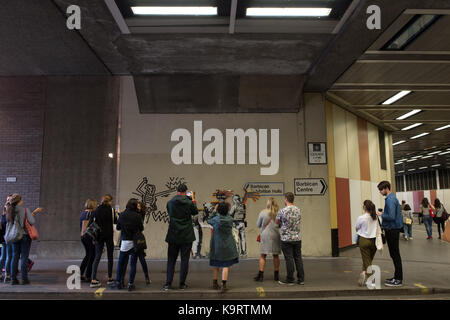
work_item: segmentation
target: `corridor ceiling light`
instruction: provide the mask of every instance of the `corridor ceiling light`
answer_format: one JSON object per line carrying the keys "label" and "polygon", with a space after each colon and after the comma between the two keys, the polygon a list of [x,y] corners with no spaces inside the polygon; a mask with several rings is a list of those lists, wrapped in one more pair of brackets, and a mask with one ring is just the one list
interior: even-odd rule
{"label": "corridor ceiling light", "polygon": [[406,131],[422,125],[424,123],[417,123],[413,124],[404,128],[400,129],[403,131]]}
{"label": "corridor ceiling light", "polygon": [[429,134],[429,132],[425,132],[423,133],[412,137],[409,139],[415,139],[425,136]]}
{"label": "corridor ceiling light", "polygon": [[420,159],[425,159],[433,157],[432,155],[427,155],[429,156],[424,156]]}
{"label": "corridor ceiling light", "polygon": [[450,125],[445,125],[445,126],[437,128],[436,127],[435,131],[445,130],[444,129],[450,128]]}
{"label": "corridor ceiling light", "polygon": [[443,152],[441,151],[436,151],[428,154],[431,155],[437,154]]}
{"label": "corridor ceiling light", "polygon": [[398,171],[398,173],[404,173],[404,170],[400,170],[402,171]]}
{"label": "corridor ceiling light", "polygon": [[411,93],[413,91],[409,91],[405,90],[400,92],[383,102],[382,105],[388,105],[392,104],[397,101],[404,97],[405,96]]}
{"label": "corridor ceiling light", "polygon": [[394,164],[396,165],[404,164],[401,162],[397,162],[397,163]]}
{"label": "corridor ceiling light", "polygon": [[421,167],[418,169],[427,169],[429,167],[426,166],[425,167]]}
{"label": "corridor ceiling light", "polygon": [[436,164],[434,165],[430,166],[432,167],[438,167],[442,165],[440,164]]}
{"label": "corridor ceiling light", "polygon": [[278,16],[285,17],[298,17],[302,16],[315,17],[329,16],[332,10],[331,8],[292,8],[294,7],[287,8],[261,7],[255,7],[253,8],[247,8],[246,12],[246,16],[272,17]]}
{"label": "corridor ceiling light", "polygon": [[410,158],[415,159],[422,157],[423,156],[420,155],[416,156]]}
{"label": "corridor ceiling light", "polygon": [[408,118],[422,111],[421,109],[415,109],[401,116],[396,118],[396,120],[403,120]]}
{"label": "corridor ceiling light", "polygon": [[446,151],[446,152],[441,153],[438,155],[442,155],[449,154],[450,152],[450,151]]}
{"label": "corridor ceiling light", "polygon": [[401,144],[407,141],[404,140],[403,140],[393,143],[393,146]]}
{"label": "corridor ceiling light", "polygon": [[409,159],[411,160],[407,160],[407,162],[411,162],[419,160],[417,159]]}
{"label": "corridor ceiling light", "polygon": [[217,7],[192,7],[186,6],[176,7],[168,6],[170,7],[154,6],[132,6],[131,9],[135,15],[195,15],[203,15],[212,16],[217,15]]}
{"label": "corridor ceiling light", "polygon": [[417,169],[410,169],[407,171],[415,171]]}

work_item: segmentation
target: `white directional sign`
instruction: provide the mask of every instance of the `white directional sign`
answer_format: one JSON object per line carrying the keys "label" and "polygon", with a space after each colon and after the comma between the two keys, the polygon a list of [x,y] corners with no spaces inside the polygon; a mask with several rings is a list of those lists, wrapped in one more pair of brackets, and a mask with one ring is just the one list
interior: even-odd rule
{"label": "white directional sign", "polygon": [[324,195],[327,189],[327,184],[323,178],[295,178],[294,181],[294,192],[296,196],[301,196]]}

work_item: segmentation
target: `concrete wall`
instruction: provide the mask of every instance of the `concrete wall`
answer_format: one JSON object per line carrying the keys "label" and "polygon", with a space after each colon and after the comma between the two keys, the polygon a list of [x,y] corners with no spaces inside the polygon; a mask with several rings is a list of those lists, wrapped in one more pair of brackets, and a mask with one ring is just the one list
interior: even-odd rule
{"label": "concrete wall", "polygon": [[[294,178],[311,177],[327,177],[328,169],[326,165],[308,166],[306,142],[326,142],[325,108],[322,96],[317,94],[305,95],[304,104],[299,113],[271,114],[239,114],[235,113],[219,114],[140,114],[132,77],[123,77],[121,84],[121,124],[120,145],[119,204],[123,210],[127,200],[135,195],[136,189],[144,177],[148,178],[148,183],[154,185],[157,193],[167,189],[166,184],[171,177],[184,178],[191,190],[196,190],[199,206],[204,202],[213,200],[212,195],[217,189],[230,189],[242,195],[242,188],[246,182],[284,182],[286,192],[293,191]],[[273,175],[261,175],[260,170],[261,165],[225,165],[188,164],[176,165],[171,162],[171,151],[176,142],[171,142],[171,135],[174,129],[185,128],[193,134],[193,122],[201,119],[204,131],[210,128],[216,128],[225,133],[226,129],[242,128],[269,129],[280,129],[280,162],[278,174]],[[330,256],[331,252],[329,197],[327,192],[325,196],[296,197],[295,204],[301,208],[303,213],[302,231],[303,235],[303,251],[305,255],[316,256]],[[164,241],[168,225],[163,219],[167,200],[175,194],[171,193],[168,197],[157,197],[157,209],[146,224],[145,233],[149,247],[148,254],[150,258],[166,258],[166,245]],[[260,254],[256,239],[259,231],[256,227],[257,214],[265,207],[267,197],[262,197],[254,202],[250,200],[247,206],[247,215],[248,227],[246,231],[249,257],[256,257]],[[204,248],[201,254],[207,254],[209,250],[209,229],[204,227]],[[276,197],[281,206],[284,198]]]}
{"label": "concrete wall", "polygon": [[336,180],[331,185],[330,192],[332,196],[330,207],[332,211],[333,228],[337,228],[339,235],[339,247],[345,247],[354,243],[355,225],[357,217],[361,215],[363,201],[367,199],[372,200],[378,209],[384,206],[384,200],[378,191],[377,184],[383,180],[387,180],[394,184],[393,173],[393,155],[391,146],[392,142],[391,134],[385,131],[386,170],[381,168],[380,157],[380,143],[377,127],[354,115],[340,107],[327,101],[326,111],[327,115],[328,145],[330,157],[330,180]]}

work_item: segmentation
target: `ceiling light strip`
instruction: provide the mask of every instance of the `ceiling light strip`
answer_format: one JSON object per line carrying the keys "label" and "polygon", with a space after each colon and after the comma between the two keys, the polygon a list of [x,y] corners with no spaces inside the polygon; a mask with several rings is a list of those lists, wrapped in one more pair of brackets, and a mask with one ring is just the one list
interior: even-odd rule
{"label": "ceiling light strip", "polygon": [[412,137],[409,139],[415,139],[425,136],[429,134],[429,132],[425,132],[423,133]]}
{"label": "ceiling light strip", "polygon": [[251,7],[246,9],[246,16],[267,17],[273,17],[280,16],[284,17],[307,16],[311,17],[328,16],[331,12],[332,8],[297,8],[291,7],[287,8],[265,7]]}
{"label": "ceiling light strip", "polygon": [[192,7],[186,6],[179,7],[171,6],[167,7],[159,6],[132,6],[131,9],[135,15],[205,15],[212,16],[217,15],[217,7],[196,7],[190,6]]}
{"label": "ceiling light strip", "polygon": [[382,103],[384,105],[389,105],[394,103],[412,92],[412,91],[407,90],[403,90],[393,96]]}
{"label": "ceiling light strip", "polygon": [[424,123],[416,123],[414,124],[413,124],[404,128],[400,129],[403,131],[406,131],[417,127],[422,125]]}
{"label": "ceiling light strip", "polygon": [[396,120],[403,120],[408,118],[422,111],[421,109],[415,109],[401,116],[396,118]]}

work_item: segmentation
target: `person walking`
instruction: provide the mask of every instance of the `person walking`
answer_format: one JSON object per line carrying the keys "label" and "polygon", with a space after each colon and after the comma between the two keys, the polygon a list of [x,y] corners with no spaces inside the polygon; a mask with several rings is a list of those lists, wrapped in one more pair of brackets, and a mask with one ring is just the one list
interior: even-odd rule
{"label": "person walking", "polygon": [[[232,231],[234,223],[233,217],[229,214],[230,206],[228,202],[220,202],[216,207],[216,209],[208,220],[208,223],[214,228],[210,242],[210,264],[213,268],[213,289],[217,290],[221,289],[222,294],[228,290],[227,286],[227,282],[229,274],[229,268],[233,265],[239,263],[239,254]],[[220,268],[222,268],[222,286],[220,287],[218,283],[218,276]]]}
{"label": "person walking", "polygon": [[431,214],[431,210],[435,210],[434,206],[430,204],[428,198],[424,197],[422,201],[419,210],[423,217],[422,219],[426,229],[427,235],[427,240],[432,239],[432,224],[433,220]]}
{"label": "person walking", "polygon": [[81,281],[86,282],[91,282],[92,268],[95,256],[95,249],[94,240],[89,235],[85,234],[92,212],[97,206],[97,201],[89,198],[85,203],[85,209],[80,215],[80,225],[81,241],[85,250],[85,255],[80,266]]}
{"label": "person walking", "polygon": [[281,246],[286,262],[286,267],[287,273],[286,280],[282,281],[280,279],[279,284],[292,285],[294,284],[294,264],[297,271],[297,283],[300,285],[304,285],[304,273],[301,249],[301,235],[300,231],[301,215],[300,209],[293,204],[294,200],[294,194],[288,191],[285,195],[285,207],[279,211],[275,222],[281,225]]}
{"label": "person walking", "polygon": [[399,237],[400,231],[403,227],[403,221],[400,203],[391,190],[391,184],[387,181],[381,181],[377,187],[381,194],[386,197],[385,200],[385,206],[382,213],[378,212],[382,219],[382,227],[385,231],[386,240],[389,250],[390,256],[393,261],[395,270],[394,277],[390,278],[385,281],[385,286],[396,287],[402,286],[403,278],[402,261],[399,246]]}
{"label": "person walking", "polygon": [[113,230],[113,224],[117,224],[117,218],[112,207],[113,196],[107,194],[102,197],[101,204],[91,213],[90,222],[95,220],[100,229],[100,231],[95,242],[95,257],[92,270],[91,282],[90,287],[93,288],[100,287],[101,285],[97,278],[97,272],[105,244],[107,249],[108,269],[108,278],[107,285],[111,285],[115,282],[112,278],[113,264],[113,253],[114,249]]}
{"label": "person walking", "polygon": [[448,218],[448,214],[444,206],[440,201],[440,200],[436,198],[434,202],[435,212],[435,222],[437,225],[439,237],[440,240],[441,238],[441,227],[442,229],[442,233],[446,232],[445,231],[445,223]]}
{"label": "person walking", "polygon": [[413,214],[411,208],[408,204],[405,204],[402,210],[403,221],[404,239],[407,240],[411,240],[413,239],[412,234]]}
{"label": "person walking", "polygon": [[126,205],[126,210],[119,215],[117,223],[116,229],[121,232],[121,243],[119,259],[117,269],[116,280],[113,286],[118,289],[122,289],[124,286],[124,277],[127,267],[129,261],[130,263],[130,271],[128,283],[128,291],[131,291],[135,289],[134,283],[136,272],[136,265],[138,257],[138,253],[136,249],[135,239],[138,233],[142,232],[144,228],[143,225],[142,217],[138,212],[138,200],[134,198],[131,198]]}
{"label": "person walking", "polygon": [[363,263],[363,267],[358,282],[361,287],[366,283],[367,275],[367,268],[371,265],[377,250],[376,243],[377,230],[378,222],[378,218],[375,206],[373,202],[369,200],[365,200],[363,204],[363,215],[359,216],[356,222],[356,232],[358,236],[358,246],[359,246]]}
{"label": "person walking", "polygon": [[31,283],[28,278],[29,264],[29,256],[31,244],[31,239],[25,226],[27,220],[30,225],[35,225],[35,220],[34,216],[43,210],[43,208],[38,208],[32,212],[31,210],[23,207],[23,198],[18,194],[13,194],[10,198],[9,204],[7,202],[6,219],[7,224],[14,224],[18,223],[19,231],[22,235],[21,239],[11,243],[12,247],[12,255],[10,271],[11,269],[11,285],[16,285],[20,283],[17,278],[19,259],[21,260],[21,271],[22,285],[27,285]]}
{"label": "person walking", "polygon": [[279,206],[274,198],[270,198],[267,202],[266,209],[260,212],[257,221],[257,227],[261,229],[260,234],[260,249],[259,270],[258,275],[253,279],[256,281],[262,282],[264,278],[264,271],[266,263],[266,258],[269,253],[273,256],[274,272],[274,280],[279,282],[279,270],[280,262],[279,255],[281,252],[280,226],[275,222],[279,210]]}
{"label": "person walking", "polygon": [[10,281],[11,272],[10,268],[11,264],[12,252],[12,245],[7,243],[4,238],[5,233],[6,229],[6,217],[7,205],[9,202],[12,195],[11,193],[7,198],[2,211],[0,229],[1,256],[0,257],[0,281],[6,282]]}
{"label": "person walking", "polygon": [[[141,250],[143,251],[139,251],[137,255],[139,260],[141,264],[142,269],[144,273],[146,285],[150,285],[151,281],[149,277],[149,273],[147,263],[145,258],[146,254],[145,250]],[[146,213],[146,209],[147,209],[144,203],[140,201],[139,200],[137,207],[137,212],[139,213],[141,217],[142,222],[143,224],[145,219]]]}
{"label": "person walking", "polygon": [[163,288],[166,291],[172,288],[171,287],[175,270],[176,261],[179,254],[181,255],[180,278],[179,288],[183,290],[187,288],[186,281],[189,265],[189,260],[193,241],[195,240],[195,237],[193,228],[192,217],[198,214],[195,198],[195,193],[191,192],[189,198],[187,195],[187,186],[184,184],[180,184],[177,188],[177,194],[168,202],[166,207],[169,217],[169,225],[165,241],[168,243],[168,256],[166,278],[166,282]]}

